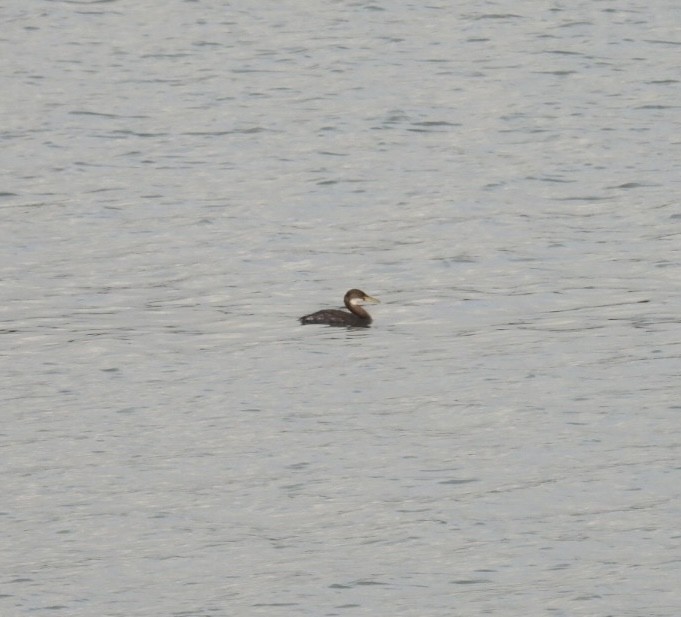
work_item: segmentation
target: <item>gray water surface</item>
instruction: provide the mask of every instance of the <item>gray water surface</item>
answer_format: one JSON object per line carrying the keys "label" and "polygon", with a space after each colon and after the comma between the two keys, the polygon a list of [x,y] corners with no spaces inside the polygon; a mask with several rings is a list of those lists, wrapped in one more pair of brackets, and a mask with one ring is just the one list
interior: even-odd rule
{"label": "gray water surface", "polygon": [[[356,615],[426,617],[461,615],[677,617],[681,603],[680,400],[681,75],[679,68],[681,9],[673,2],[371,2],[9,2],[0,11],[1,154],[0,221],[0,389],[3,498],[0,502],[0,614],[82,617]],[[296,317],[340,302],[351,286],[379,297],[371,329],[352,330],[298,325]]]}

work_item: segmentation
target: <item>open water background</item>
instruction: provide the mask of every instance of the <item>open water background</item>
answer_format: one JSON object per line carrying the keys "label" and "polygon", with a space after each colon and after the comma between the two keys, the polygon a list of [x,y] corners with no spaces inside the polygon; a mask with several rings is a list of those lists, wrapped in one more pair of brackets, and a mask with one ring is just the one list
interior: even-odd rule
{"label": "open water background", "polygon": [[[0,172],[0,450],[2,461],[0,613],[4,616],[429,616],[474,615],[677,617],[681,608],[681,331],[679,323],[681,266],[681,9],[675,1],[480,2],[338,1],[6,1],[0,9]],[[297,316],[337,304],[350,286],[382,298],[368,331],[298,326]]]}

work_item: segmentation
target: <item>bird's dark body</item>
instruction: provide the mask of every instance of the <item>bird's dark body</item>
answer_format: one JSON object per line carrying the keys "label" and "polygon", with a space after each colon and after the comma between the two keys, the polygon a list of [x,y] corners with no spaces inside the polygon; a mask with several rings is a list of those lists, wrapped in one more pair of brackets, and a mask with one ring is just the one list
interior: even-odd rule
{"label": "bird's dark body", "polygon": [[300,318],[301,324],[321,324],[335,326],[358,327],[368,327],[372,321],[371,317],[364,318],[346,311],[335,309],[324,309]]}

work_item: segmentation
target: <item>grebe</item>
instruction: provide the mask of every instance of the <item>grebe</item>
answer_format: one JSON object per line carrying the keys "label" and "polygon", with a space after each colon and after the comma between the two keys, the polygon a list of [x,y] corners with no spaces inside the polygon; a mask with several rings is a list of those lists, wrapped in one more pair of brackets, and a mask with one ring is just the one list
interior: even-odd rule
{"label": "grebe", "polygon": [[366,294],[362,291],[357,289],[351,289],[344,295],[344,303],[350,313],[341,310],[333,309],[325,309],[299,318],[301,324],[324,324],[332,326],[359,327],[367,327],[371,324],[372,319],[368,312],[360,305],[364,302],[375,303],[379,303],[379,300]]}

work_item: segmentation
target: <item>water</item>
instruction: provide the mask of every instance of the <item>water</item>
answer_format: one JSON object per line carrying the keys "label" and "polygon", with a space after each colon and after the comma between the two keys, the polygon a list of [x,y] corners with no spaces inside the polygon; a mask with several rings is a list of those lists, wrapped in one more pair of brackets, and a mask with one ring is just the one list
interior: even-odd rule
{"label": "water", "polygon": [[[679,232],[679,9],[672,3],[482,3],[338,2],[180,3],[78,2],[12,3],[2,8],[2,195],[0,201],[3,497],[1,508],[2,615],[136,616],[159,615],[442,615],[677,616],[679,604]],[[357,286],[380,298],[371,330],[297,326],[297,316],[339,304],[346,289]]]}

